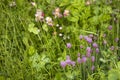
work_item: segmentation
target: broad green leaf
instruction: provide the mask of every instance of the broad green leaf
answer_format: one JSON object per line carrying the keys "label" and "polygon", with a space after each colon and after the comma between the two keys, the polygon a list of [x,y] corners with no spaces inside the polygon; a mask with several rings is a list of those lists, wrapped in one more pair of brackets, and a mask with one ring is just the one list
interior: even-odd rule
{"label": "broad green leaf", "polygon": [[120,80],[120,71],[116,69],[113,69],[109,71],[108,76],[108,80]]}
{"label": "broad green leaf", "polygon": [[106,59],[100,58],[100,61],[104,63],[108,62],[105,60]]}
{"label": "broad green leaf", "polygon": [[34,27],[32,32],[35,34],[38,34],[40,30],[36,27]]}
{"label": "broad green leaf", "polygon": [[30,23],[32,24],[29,24],[28,29],[29,32],[32,32],[33,30],[33,28],[35,24],[34,23]]}
{"label": "broad green leaf", "polygon": [[77,22],[79,19],[79,17],[67,17],[68,20],[72,22]]}
{"label": "broad green leaf", "polygon": [[42,26],[43,30],[46,30],[44,31],[48,32],[48,28],[47,24],[43,24]]}
{"label": "broad green leaf", "polygon": [[30,46],[29,49],[29,54],[30,56],[34,54],[36,50],[35,49],[33,46]]}
{"label": "broad green leaf", "polygon": [[28,31],[34,33],[34,34],[38,34],[40,30],[36,27],[33,26],[36,24],[32,23],[30,25],[29,23]]}

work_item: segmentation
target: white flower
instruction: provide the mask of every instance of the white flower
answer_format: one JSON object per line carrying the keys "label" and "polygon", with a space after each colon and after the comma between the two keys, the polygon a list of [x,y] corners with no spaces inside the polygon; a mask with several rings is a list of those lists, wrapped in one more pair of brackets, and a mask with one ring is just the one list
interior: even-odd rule
{"label": "white flower", "polygon": [[59,36],[62,36],[62,33],[60,33]]}
{"label": "white flower", "polygon": [[62,30],[62,27],[59,27],[60,30]]}
{"label": "white flower", "polygon": [[59,27],[59,24],[56,24],[56,27]]}
{"label": "white flower", "polygon": [[36,3],[35,2],[31,2],[32,6],[36,7]]}
{"label": "white flower", "polygon": [[11,7],[17,6],[16,5],[16,3],[14,2],[12,2],[8,5]]}

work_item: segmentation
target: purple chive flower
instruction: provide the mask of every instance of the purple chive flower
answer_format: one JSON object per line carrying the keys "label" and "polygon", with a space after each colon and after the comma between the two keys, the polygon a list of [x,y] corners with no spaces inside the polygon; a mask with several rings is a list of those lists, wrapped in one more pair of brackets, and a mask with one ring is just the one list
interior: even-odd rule
{"label": "purple chive flower", "polygon": [[75,66],[75,62],[73,61],[71,61],[71,65],[74,67]]}
{"label": "purple chive flower", "polygon": [[95,67],[96,66],[92,65],[91,70],[94,71]]}
{"label": "purple chive flower", "polygon": [[92,38],[95,40],[97,40],[97,37],[95,36]]}
{"label": "purple chive flower", "polygon": [[115,38],[115,42],[118,42],[119,40],[119,38]]}
{"label": "purple chive flower", "polygon": [[91,53],[89,52],[85,55],[88,57],[92,56],[91,55]]}
{"label": "purple chive flower", "polygon": [[92,43],[92,38],[89,38],[89,37],[85,40],[89,43]]}
{"label": "purple chive flower", "polygon": [[71,65],[71,60],[69,59],[68,58],[65,62],[69,65]]}
{"label": "purple chive flower", "polygon": [[79,37],[81,41],[83,39],[83,35],[81,35]]}
{"label": "purple chive flower", "polygon": [[70,56],[68,54],[66,57],[67,60],[70,60]]}
{"label": "purple chive flower", "polygon": [[92,62],[95,62],[95,56],[92,56],[91,59]]}
{"label": "purple chive flower", "polygon": [[96,48],[96,53],[99,53],[99,48]]}
{"label": "purple chive flower", "polygon": [[65,62],[69,65],[71,65],[71,61],[72,62],[70,58],[71,57],[67,55],[66,57],[66,61]]}
{"label": "purple chive flower", "polygon": [[106,45],[107,43],[106,39],[105,41],[104,39],[103,44]]}
{"label": "purple chive flower", "polygon": [[88,37],[89,36],[84,36],[85,41]]}
{"label": "purple chive flower", "polygon": [[77,56],[80,57],[80,53],[79,52]]}
{"label": "purple chive flower", "polygon": [[108,30],[112,30],[112,25],[110,25],[109,27],[108,25]]}
{"label": "purple chive flower", "polygon": [[106,34],[103,34],[104,39],[106,36]]}
{"label": "purple chive flower", "polygon": [[77,60],[78,63],[82,63],[82,59],[81,61],[80,57],[78,57]]}
{"label": "purple chive flower", "polygon": [[114,46],[111,46],[110,49],[112,52],[114,50]]}
{"label": "purple chive flower", "polygon": [[60,64],[62,68],[65,68],[67,64],[65,61],[61,61]]}
{"label": "purple chive flower", "polygon": [[96,44],[94,41],[93,46],[94,48],[98,48],[97,42]]}
{"label": "purple chive flower", "polygon": [[87,59],[84,55],[82,58],[82,62],[84,63],[88,60]]}
{"label": "purple chive flower", "polygon": [[93,34],[90,34],[89,37],[92,38],[94,37]]}
{"label": "purple chive flower", "polygon": [[67,43],[66,47],[67,45],[67,48],[71,48],[72,47],[71,43]]}
{"label": "purple chive flower", "polygon": [[92,51],[90,47],[86,47],[88,48],[86,49],[87,53],[91,53]]}

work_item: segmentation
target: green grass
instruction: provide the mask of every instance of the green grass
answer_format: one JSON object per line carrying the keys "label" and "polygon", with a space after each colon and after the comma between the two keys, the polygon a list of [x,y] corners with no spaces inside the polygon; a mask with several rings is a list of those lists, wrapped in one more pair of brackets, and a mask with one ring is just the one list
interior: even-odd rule
{"label": "green grass", "polygon": [[[9,2],[2,0],[0,3],[0,80],[81,80],[107,80],[108,75],[113,75],[110,73],[108,73],[110,69],[115,69],[113,68],[120,70],[114,65],[119,65],[116,63],[120,61],[118,59],[120,56],[120,41],[117,44],[114,40],[117,36],[120,40],[120,12],[119,1],[120,0],[116,0],[111,4],[106,4],[105,5],[104,0],[99,1],[95,1],[98,3],[88,6],[84,6],[84,1],[80,0],[77,2],[74,1],[78,1],[76,0],[71,1],[76,5],[71,5],[70,1],[71,0],[67,0],[64,2],[65,0],[53,0],[49,3],[50,0],[36,0],[36,2],[38,6],[37,7],[33,7],[30,3],[31,2],[26,0],[24,1],[17,2],[17,6],[11,7],[9,7]],[[79,41],[79,36],[80,34],[85,35],[93,34],[98,37],[98,40],[94,40],[99,44],[100,50],[100,54],[96,55],[94,51],[92,55],[96,56],[96,60],[95,64],[96,68],[93,72],[90,69],[90,68],[92,64],[90,61],[85,64],[80,64],[82,65],[77,64],[77,61],[75,67],[67,66],[64,70],[60,65],[60,61],[64,60],[66,59],[66,55],[70,55],[71,59],[75,61],[76,61],[77,57],[77,53],[80,52],[82,56],[86,54],[86,47],[91,46],[93,45],[89,44],[83,40],[84,41]],[[59,24],[64,28],[60,31],[56,26],[52,27],[48,26],[47,25],[48,31],[43,30],[43,24],[47,24],[44,22],[36,22],[35,19],[36,8],[42,8],[45,13],[45,17],[49,16],[53,18],[55,24]],[[69,9],[70,7],[70,13],[71,11],[70,17],[67,18],[55,19],[53,15],[52,16],[52,12],[56,7],[60,7],[62,13],[66,8]],[[37,35],[29,31],[29,27],[31,23],[34,23],[36,28],[40,29],[40,31]],[[63,40],[63,38],[59,36],[59,33],[63,33],[63,35],[68,36],[70,36],[70,39]],[[111,45],[118,46],[118,51],[116,48],[113,52],[109,49]],[[107,28],[109,24],[113,26],[113,30],[108,32]],[[72,45],[71,49],[66,48],[66,43],[68,43],[69,41]],[[103,40],[107,40],[108,43],[105,47],[102,43]],[[111,18],[111,13],[110,13],[108,8],[111,8],[112,14],[115,14],[115,17],[113,15]],[[105,33],[106,33],[108,37],[104,38],[101,36]],[[80,50],[79,46],[82,44],[85,48],[81,49]],[[79,14],[75,14],[77,11],[78,8]],[[57,32],[57,35],[53,35],[54,32]],[[119,12],[114,12],[118,8]],[[112,20],[116,17],[117,21]],[[97,12],[98,8],[100,11]],[[108,78],[110,80],[114,80],[109,78]],[[81,4],[81,6],[77,5]],[[98,21],[98,17],[99,15],[99,19]],[[77,17],[79,17],[78,21]],[[101,61],[99,60],[102,59]]]}

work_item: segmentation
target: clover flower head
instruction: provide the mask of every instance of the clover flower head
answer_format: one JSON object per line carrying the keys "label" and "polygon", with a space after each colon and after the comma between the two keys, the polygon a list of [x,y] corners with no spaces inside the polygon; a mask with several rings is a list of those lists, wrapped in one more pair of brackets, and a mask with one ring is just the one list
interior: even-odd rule
{"label": "clover flower head", "polygon": [[44,14],[42,10],[38,9],[37,10],[35,16],[35,20],[38,21],[43,21],[44,19]]}
{"label": "clover flower head", "polygon": [[63,12],[64,17],[69,16],[69,10],[64,10],[64,14]]}
{"label": "clover flower head", "polygon": [[53,26],[53,22],[51,17],[46,17],[46,19],[45,19],[47,24],[50,26]]}
{"label": "clover flower head", "polygon": [[58,18],[62,17],[62,14],[60,12],[60,8],[58,7],[54,10],[53,14],[55,17],[55,18],[59,17]]}

